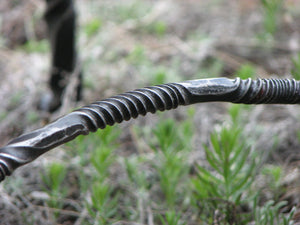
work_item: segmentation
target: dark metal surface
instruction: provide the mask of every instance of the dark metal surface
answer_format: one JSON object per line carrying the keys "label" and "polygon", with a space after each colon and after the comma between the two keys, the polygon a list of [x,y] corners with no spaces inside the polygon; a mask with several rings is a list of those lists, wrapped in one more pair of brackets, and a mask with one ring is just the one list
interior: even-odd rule
{"label": "dark metal surface", "polygon": [[186,105],[203,102],[220,101],[249,104],[295,104],[300,103],[300,82],[290,79],[266,79],[248,80],[220,78],[206,79],[187,81],[179,83],[173,83],[143,88],[115,96],[83,107],[65,116],[42,128],[16,138],[0,149],[0,181],[11,174],[17,168],[34,160],[44,153],[57,146],[67,142],[75,138],[79,135],[94,132],[98,129],[104,129],[107,125],[111,125],[143,115],[149,112],[154,113],[158,110],[162,111],[176,108],[180,105]]}

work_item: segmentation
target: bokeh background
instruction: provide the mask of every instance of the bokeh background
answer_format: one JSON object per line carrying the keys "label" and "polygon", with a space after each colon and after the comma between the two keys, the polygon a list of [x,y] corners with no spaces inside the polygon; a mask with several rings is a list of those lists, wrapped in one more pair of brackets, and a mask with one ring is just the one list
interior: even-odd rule
{"label": "bokeh background", "polygon": [[[89,136],[85,138],[81,137],[67,145],[58,147],[30,164],[19,169],[0,185],[0,224],[252,224],[262,224],[263,210],[280,218],[273,223],[269,220],[264,224],[283,224],[283,217],[290,216],[297,224],[300,190],[299,175],[300,123],[299,106],[284,105],[234,106],[228,103],[206,103],[139,118]],[[4,145],[11,139],[23,133],[40,127],[77,107],[120,93],[141,87],[163,83],[214,77],[271,78],[291,78],[300,79],[300,0],[121,0],[117,1],[101,0],[75,0],[78,15],[77,46],[84,73],[84,86],[83,101],[75,103],[66,100],[62,108],[53,114],[46,114],[38,111],[36,106],[42,93],[46,90],[49,77],[50,51],[43,15],[46,3],[41,0],[18,1],[0,0],[0,146]],[[257,170],[253,174],[254,179],[242,191],[241,199],[254,193],[258,193],[256,205],[250,199],[241,203],[235,198],[225,199],[206,193],[204,185],[197,186],[200,171],[199,165],[213,170],[207,160],[204,145],[210,145],[211,134],[226,128],[234,134],[235,126],[242,130],[236,145],[242,145],[262,161],[255,161]],[[169,156],[164,151],[163,142],[172,150]],[[248,168],[247,162],[242,163]]]}

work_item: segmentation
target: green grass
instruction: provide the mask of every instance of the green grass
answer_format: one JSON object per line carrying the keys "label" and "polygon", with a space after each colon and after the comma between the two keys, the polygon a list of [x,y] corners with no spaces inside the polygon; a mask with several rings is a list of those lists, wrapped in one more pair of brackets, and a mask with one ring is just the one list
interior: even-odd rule
{"label": "green grass", "polygon": [[91,4],[91,8],[90,10],[96,15],[101,15],[101,19],[104,21],[113,21],[116,23],[123,23],[127,21],[131,21],[134,20],[138,21],[150,11],[151,7],[151,5],[146,2],[142,1],[134,0],[129,0],[131,1],[123,2],[118,2],[117,4],[113,3],[108,6],[110,7],[101,7],[101,3],[100,5],[96,4]]}
{"label": "green grass", "polygon": [[101,28],[103,24],[102,23],[101,19],[97,18],[94,18],[92,19],[85,24],[83,28],[84,32],[87,36],[89,38],[90,38],[98,32]]}
{"label": "green grass", "polygon": [[208,215],[208,219],[211,220],[214,216],[216,207],[224,218],[224,223],[233,224],[242,224],[244,220],[242,217],[243,213],[240,209],[244,203],[248,201],[252,196],[245,198],[245,194],[249,191],[250,187],[253,182],[254,176],[256,173],[256,164],[254,156],[251,153],[251,148],[243,135],[242,129],[233,122],[231,125],[223,126],[217,131],[213,132],[210,139],[210,145],[205,145],[204,147],[206,155],[206,159],[210,167],[206,168],[200,165],[197,165],[197,177],[192,180],[194,188],[196,203],[203,210],[203,214]]}
{"label": "green grass", "polygon": [[91,197],[91,203],[87,204],[87,206],[89,213],[92,217],[95,222],[95,224],[108,224],[111,218],[113,219],[111,220],[116,220],[118,219],[117,215],[117,210],[118,196],[113,196],[113,189],[112,189],[110,184],[102,181],[99,181],[92,184]]}
{"label": "green grass", "polygon": [[[46,212],[53,216],[52,224],[63,224],[61,210],[72,210],[77,213],[81,220],[81,224],[150,224],[167,225],[200,224],[292,224],[292,216],[296,209],[281,211],[287,207],[287,203],[280,201],[280,197],[286,190],[282,183],[286,172],[281,165],[266,164],[260,160],[265,158],[261,154],[265,149],[257,148],[254,141],[257,137],[257,128],[250,133],[243,129],[250,121],[252,106],[236,105],[226,105],[228,113],[218,117],[209,139],[204,143],[194,142],[199,138],[194,135],[202,135],[195,126],[195,121],[210,115],[201,115],[193,107],[185,108],[185,113],[164,114],[160,113],[149,123],[140,122],[138,126],[128,126],[122,132],[120,126],[110,127],[87,136],[81,136],[65,146],[66,154],[63,162],[51,163],[42,171],[42,190],[48,194],[47,200],[38,202],[52,210]],[[161,43],[169,48],[168,40],[171,34],[168,23],[159,19],[144,25],[143,17],[151,11],[152,3],[136,1],[123,3],[110,2],[106,8],[95,2],[92,12],[96,15],[78,28],[91,45],[81,46],[84,53],[99,48],[99,54],[87,56],[84,71],[86,76],[94,76],[89,80],[85,79],[85,89],[97,90],[97,83],[94,79],[100,72],[114,75],[118,79],[129,74],[131,78],[142,82],[136,86],[141,86],[194,79],[223,76],[225,63],[209,54],[201,62],[184,55],[190,52],[181,52],[179,46],[166,53],[162,53],[146,45],[150,41],[155,46]],[[263,16],[261,38],[265,40],[272,39],[278,30],[281,14],[283,0],[261,0]],[[201,25],[199,30],[191,31],[181,40],[196,55],[205,44],[216,40],[202,33]],[[31,40],[21,47],[26,53],[49,53],[49,44],[45,40],[39,41]],[[132,43],[120,50],[113,45],[118,41],[114,35],[108,35],[110,30],[103,30],[110,24],[125,34]],[[251,64],[246,64],[241,66],[235,74],[243,79],[255,78],[256,68]],[[300,80],[300,56],[296,55],[292,60],[292,74],[295,79]],[[13,189],[14,194],[22,189],[23,180],[15,178],[8,185],[4,185],[4,189]],[[9,108],[15,108],[22,100],[19,92],[11,97]],[[255,187],[261,178],[265,181],[264,189],[272,193],[266,196]],[[74,197],[77,206],[72,208],[65,201]],[[25,119],[33,122],[37,119],[35,114],[29,113]],[[193,75],[183,71],[185,67],[192,67]],[[34,223],[33,217],[25,219],[29,224]],[[116,68],[117,76],[108,67]],[[6,112],[0,114],[0,120],[6,116]],[[135,24],[132,30],[128,24]]]}
{"label": "green grass", "polygon": [[[77,164],[71,166],[77,171],[80,182],[80,196],[82,210],[87,210],[88,214],[84,220],[84,224],[112,224],[118,221],[126,221],[130,223],[146,223],[150,209],[154,224],[180,225],[193,223],[210,224],[218,219],[219,224],[247,224],[252,221],[256,224],[293,224],[291,219],[295,209],[286,214],[281,213],[281,209],[287,202],[281,202],[278,197],[282,189],[283,168],[279,166],[264,165],[262,160],[262,151],[254,146],[251,138],[243,129],[243,124],[247,123],[247,114],[251,109],[240,105],[233,105],[229,108],[226,122],[219,124],[211,134],[209,143],[203,145],[203,148],[193,145],[195,129],[193,121],[195,116],[195,111],[193,107],[189,108],[183,120],[176,121],[165,117],[164,114],[159,113],[159,120],[151,127],[134,127],[132,131],[138,142],[139,149],[137,153],[122,157],[118,156],[115,152],[118,148],[120,133],[117,127],[109,127],[94,134],[76,139],[74,144],[68,144],[71,158],[78,153]],[[48,204],[54,208],[61,209],[65,206],[58,201],[58,197],[66,198],[64,181],[67,169],[59,163],[48,166],[43,179],[50,197]],[[265,177],[267,188],[275,194],[270,199],[262,200],[262,195],[255,187],[259,175]],[[200,151],[206,151],[205,164],[190,163],[189,157],[195,147]],[[117,183],[112,176],[112,169],[118,167],[118,173],[125,173]],[[53,218],[59,218],[56,213]]]}
{"label": "green grass", "polygon": [[242,78],[240,79],[254,78],[258,75],[256,75],[256,71],[255,67],[249,64],[245,64],[241,66],[236,72],[236,76]]}
{"label": "green grass", "polygon": [[[58,210],[63,208],[63,200],[66,196],[67,194],[67,190],[65,184],[62,183],[64,182],[66,175],[67,169],[65,165],[61,163],[53,163],[46,167],[44,174],[42,175],[42,179],[44,183],[45,187],[44,189],[49,196],[49,200],[47,202],[48,207],[51,208],[58,209]],[[59,217],[59,211],[54,211],[53,215],[55,219]]]}
{"label": "green grass", "polygon": [[181,216],[178,212],[174,211],[168,211],[166,212],[164,218],[163,216],[159,217],[161,218],[161,221],[162,225],[183,225],[187,224],[186,222],[182,222],[180,219],[180,215]]}
{"label": "green grass", "polygon": [[[43,173],[43,190],[50,196],[46,203],[49,208],[56,209],[52,213],[54,222],[60,223],[60,210],[68,208],[64,201],[69,198],[69,189],[77,188],[77,213],[86,212],[82,219],[82,224],[117,224],[128,223],[149,224],[150,220],[159,225],[210,224],[271,224],[292,224],[292,216],[295,209],[285,214],[280,211],[287,203],[281,202],[279,197],[284,189],[282,185],[283,169],[280,165],[264,165],[261,154],[262,150],[253,145],[256,130],[251,135],[242,129],[249,121],[248,117],[252,107],[231,104],[223,122],[218,122],[207,143],[194,144],[196,129],[194,122],[197,116],[194,107],[187,108],[185,115],[178,118],[158,113],[157,122],[144,127],[130,127],[129,137],[123,138],[118,127],[109,127],[87,136],[81,136],[65,146],[68,153],[65,159],[73,162],[70,168],[61,163],[53,163],[46,167]],[[120,55],[118,51],[112,48],[103,54],[103,63],[112,64],[116,62],[126,63],[127,69],[143,76],[141,80],[149,85],[180,81],[188,77],[181,76],[181,58],[176,56],[158,64],[150,58],[147,46],[137,38],[132,50]],[[130,21],[138,21],[150,11],[150,6],[137,0],[128,5],[112,5],[108,11],[86,22],[81,29],[83,34],[90,38],[102,40],[102,27],[111,21],[121,24]],[[278,19],[282,1],[278,0],[262,0],[264,37],[274,36],[278,27]],[[224,69],[224,63],[213,57],[208,57],[198,65],[199,67],[194,78],[212,77],[221,76]],[[159,20],[140,27],[138,23],[136,29],[130,31],[137,37],[145,34],[160,39],[167,38],[168,24]],[[244,79],[255,77],[256,69],[252,64],[245,64],[240,67],[235,75]],[[29,41],[22,49],[28,52],[47,52],[49,47],[43,42]],[[265,178],[266,188],[274,194],[267,200],[255,187],[259,176]],[[118,152],[121,144],[125,145],[129,143],[137,148],[123,155]],[[299,57],[294,57],[292,75],[299,80]],[[205,158],[199,161],[193,158],[193,153],[205,152]],[[209,37],[204,38],[195,34],[191,39],[198,41],[210,41]],[[70,172],[75,177],[74,188],[68,182]],[[17,94],[11,98],[12,106],[21,100]],[[91,64],[99,60],[92,59]],[[33,114],[30,119],[35,119]]]}
{"label": "green grass", "polygon": [[33,52],[40,53],[47,53],[51,50],[50,49],[49,41],[45,39],[43,39],[39,41],[34,40],[30,40],[26,42],[22,47],[21,45],[21,49],[28,53],[35,53]]}
{"label": "green grass", "polygon": [[150,23],[145,26],[145,25],[138,29],[143,33],[144,33],[158,37],[164,37],[167,32],[168,27],[166,23],[163,21],[155,21]]}
{"label": "green grass", "polygon": [[201,78],[213,77],[217,77],[222,76],[222,72],[224,68],[224,62],[221,61],[221,60],[214,58],[209,58],[203,61],[201,68],[197,73],[196,77]]}
{"label": "green grass", "polygon": [[264,225],[278,225],[276,224],[285,225],[290,225],[294,224],[292,218],[296,209],[295,207],[286,215],[279,213],[281,208],[285,206],[288,203],[284,202],[280,202],[276,203],[275,201],[271,200],[267,201],[263,206],[258,206],[257,201],[255,198],[253,206],[254,212],[254,218],[255,224]]}
{"label": "green grass", "polygon": [[177,202],[182,201],[183,193],[186,187],[185,187],[188,182],[188,174],[187,153],[191,151],[191,137],[190,132],[184,132],[183,125],[184,127],[186,123],[178,124],[173,120],[167,119],[157,125],[157,127],[152,131],[157,142],[152,148],[155,151],[158,163],[155,165],[158,175],[161,189],[164,195],[165,200],[169,209],[174,209]]}
{"label": "green grass", "polygon": [[280,20],[279,19],[280,15],[280,11],[282,10],[283,1],[281,0],[261,0],[261,3],[263,15],[263,25],[264,31],[259,35],[261,39],[266,40],[270,40],[268,39],[273,38],[274,35],[278,29],[278,24]]}
{"label": "green grass", "polygon": [[300,80],[300,53],[299,53],[294,57],[292,59],[292,66],[293,66],[291,70],[291,73],[294,79],[295,78],[296,80]]}
{"label": "green grass", "polygon": [[[246,224],[254,220],[256,224],[292,224],[291,218],[294,211],[293,209],[287,216],[279,213],[281,208],[286,205],[286,202],[281,202],[278,197],[283,189],[281,184],[282,170],[281,166],[264,166],[262,170],[260,165],[263,164],[261,151],[254,149],[249,141],[249,136],[245,137],[242,128],[242,120],[238,118],[248,110],[239,105],[235,105],[228,110],[232,121],[223,125],[212,133],[210,139],[210,144],[204,146],[208,166],[197,165],[197,176],[192,179],[192,185],[194,189],[195,203],[202,215],[201,216],[203,220],[209,223],[215,220],[217,209],[219,216],[219,222],[222,224]],[[261,206],[257,204],[261,197],[259,191],[253,189],[259,174],[262,174],[268,182],[268,187],[274,194],[273,199],[263,203]],[[249,210],[242,211],[245,206]]]}

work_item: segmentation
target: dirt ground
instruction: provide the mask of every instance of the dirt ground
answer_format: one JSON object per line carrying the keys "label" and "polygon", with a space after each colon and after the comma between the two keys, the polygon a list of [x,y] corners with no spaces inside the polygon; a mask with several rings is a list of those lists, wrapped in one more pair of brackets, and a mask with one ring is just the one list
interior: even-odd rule
{"label": "dirt ground", "polygon": [[[166,82],[219,76],[232,77],[242,65],[249,64],[256,68],[256,77],[267,78],[273,77],[291,78],[292,60],[300,50],[300,0],[286,0],[279,16],[277,32],[267,40],[258,39],[258,35],[265,32],[262,23],[264,15],[258,0],[213,0],[144,0],[136,11],[129,11],[132,15],[123,15],[114,8],[119,4],[125,7],[135,2],[130,0],[115,1],[77,0],[78,22],[78,48],[84,71],[85,87],[82,101],[77,103],[68,102],[58,111],[50,115],[38,111],[36,106],[40,96],[47,89],[50,55],[50,51],[27,51],[23,45],[33,40],[44,40],[47,36],[42,16],[46,5],[40,0],[18,1],[1,0],[0,7],[0,78],[0,146],[4,145],[11,139],[25,132],[38,128],[75,108],[109,96],[152,84],[150,68],[134,64],[143,62],[128,63],[128,56],[139,46],[143,46],[145,59],[155,68],[169,68],[171,75],[166,78]],[[300,201],[299,165],[300,161],[298,132],[300,127],[299,106],[285,105],[260,105],[252,108],[245,130],[249,132],[259,130],[255,145],[260,147],[264,151],[272,151],[268,162],[283,165],[287,172],[286,183],[288,190],[282,198],[289,201],[290,205],[298,205]],[[55,150],[55,155],[50,153],[30,164],[17,170],[15,174],[7,179],[11,181],[10,187],[17,186],[22,177],[22,190],[4,188],[4,184],[0,184],[0,224],[22,224],[22,218],[28,213],[34,213],[35,218],[47,213],[47,209],[33,201],[35,197],[29,194],[37,190],[34,185],[40,181],[39,170],[50,161],[57,160],[61,153],[59,148]],[[226,120],[227,103],[223,103],[196,104],[195,124],[197,132],[195,143],[206,143],[210,133],[216,124]],[[121,125],[123,137],[129,136],[127,127],[133,124],[148,125],[157,119],[154,114]],[[98,17],[102,18],[101,35],[87,36],[85,28],[90,21]],[[163,21],[167,28],[164,35],[151,33],[151,24],[155,21]],[[181,108],[172,112],[166,112],[169,116],[175,118],[183,114],[186,108]],[[196,152],[190,157],[195,160],[203,158],[203,153]],[[35,224],[47,224],[47,220],[36,220]],[[274,148],[274,139],[279,140]],[[218,69],[218,62],[223,66]]]}

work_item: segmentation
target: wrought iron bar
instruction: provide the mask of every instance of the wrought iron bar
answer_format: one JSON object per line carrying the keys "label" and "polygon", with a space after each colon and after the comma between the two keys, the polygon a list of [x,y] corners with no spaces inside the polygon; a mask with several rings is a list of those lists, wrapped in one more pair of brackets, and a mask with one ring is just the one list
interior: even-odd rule
{"label": "wrought iron bar", "polygon": [[149,112],[154,113],[158,110],[162,111],[176,108],[180,105],[188,105],[203,102],[208,102],[217,101],[248,104],[296,104],[300,103],[300,82],[292,79],[266,79],[248,80],[221,78],[213,78],[187,81],[179,83],[172,83],[139,89],[102,100],[83,107],[64,116],[42,128],[16,138],[0,149],[0,181],[11,174],[17,168],[23,165],[31,162],[44,153],[57,146],[72,140],[81,134],[87,135],[90,132],[94,132],[98,129],[104,129],[107,125],[111,125],[143,115]]}

